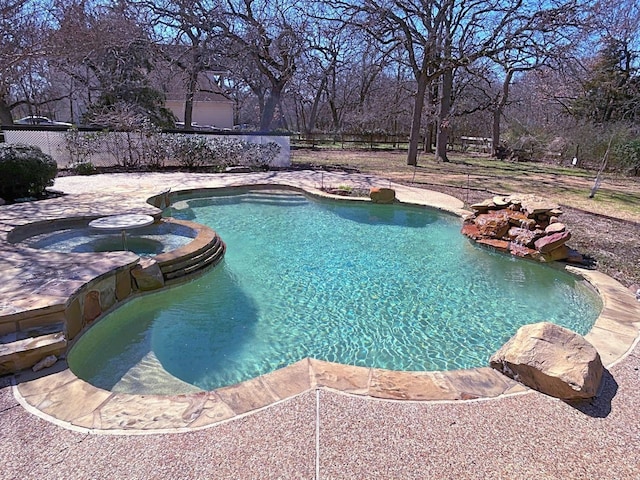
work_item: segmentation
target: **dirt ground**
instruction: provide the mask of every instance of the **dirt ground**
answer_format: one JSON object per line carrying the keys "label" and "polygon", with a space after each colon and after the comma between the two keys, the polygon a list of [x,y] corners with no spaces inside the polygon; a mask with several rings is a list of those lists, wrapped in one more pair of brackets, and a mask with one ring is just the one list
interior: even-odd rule
{"label": "dirt ground", "polygon": [[[640,287],[640,217],[636,213],[640,205],[640,178],[610,177],[610,184],[615,183],[615,190],[627,193],[624,204],[612,197],[605,202],[587,202],[584,191],[588,192],[593,179],[592,172],[580,172],[571,177],[542,164],[513,166],[497,163],[493,171],[485,165],[478,167],[459,159],[449,164],[429,164],[416,169],[405,165],[402,153],[372,152],[294,150],[292,157],[293,165],[302,168],[322,168],[351,170],[374,174],[401,183],[423,187],[449,194],[463,201],[468,205],[492,197],[497,194],[516,193],[534,193],[558,203],[564,212],[561,219],[572,233],[572,238],[567,244],[578,251],[598,269],[635,290]],[[577,195],[574,191],[568,192],[567,185],[579,185],[582,190]],[[558,175],[562,175],[562,182],[558,181]]]}

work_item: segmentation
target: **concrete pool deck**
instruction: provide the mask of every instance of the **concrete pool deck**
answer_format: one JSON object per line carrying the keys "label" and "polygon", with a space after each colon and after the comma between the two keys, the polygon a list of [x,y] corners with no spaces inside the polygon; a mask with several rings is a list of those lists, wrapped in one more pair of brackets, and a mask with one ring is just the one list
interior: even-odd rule
{"label": "concrete pool deck", "polygon": [[[100,470],[113,477],[144,478],[436,478],[638,478],[640,424],[636,406],[640,383],[638,346],[627,355],[637,336],[640,307],[629,291],[599,272],[585,271],[604,297],[605,311],[587,338],[598,348],[611,374],[606,376],[601,394],[592,404],[576,408],[524,388],[503,378],[504,388],[486,396],[462,387],[432,371],[426,383],[444,393],[439,400],[494,396],[499,397],[488,401],[427,402],[383,400],[379,398],[424,400],[424,389],[417,388],[416,396],[398,394],[397,379],[382,378],[374,372],[335,371],[333,366],[311,360],[291,367],[300,375],[280,381],[256,379],[250,392],[226,391],[228,395],[203,393],[138,403],[86,385],[57,363],[57,372],[32,381],[28,375],[0,378],[1,458],[10,478],[40,477],[97,478]],[[255,174],[200,175],[186,174],[131,174],[57,178],[56,188],[71,194],[64,198],[0,208],[0,227],[3,239],[12,227],[37,220],[122,213],[157,213],[144,201],[170,187],[172,191],[243,185],[277,184],[303,188],[319,194],[319,186],[395,187],[399,200],[435,206],[458,214],[464,213],[462,203],[443,194],[397,185],[372,177],[349,174],[310,172],[272,172]],[[26,292],[15,265],[21,252],[12,252],[6,264],[17,270],[0,274],[4,308],[16,308],[9,300]],[[106,427],[119,434],[141,430],[146,422],[158,433],[137,437],[118,435],[90,435]],[[477,389],[485,383],[483,375],[499,375],[488,369],[474,369],[471,382]],[[48,283],[33,271],[33,283],[42,282],[33,292],[46,302]],[[29,410],[75,430],[63,429],[26,412],[16,398]],[[408,375],[403,383],[412,387],[426,379]],[[207,425],[214,425],[187,433],[167,433]],[[376,384],[388,395],[370,395]],[[17,383],[14,393],[8,386],[9,379]],[[514,391],[529,392],[523,395],[502,395]],[[39,445],[32,453],[29,441]],[[286,384],[289,391],[277,391]],[[37,264],[46,267],[45,258]]]}

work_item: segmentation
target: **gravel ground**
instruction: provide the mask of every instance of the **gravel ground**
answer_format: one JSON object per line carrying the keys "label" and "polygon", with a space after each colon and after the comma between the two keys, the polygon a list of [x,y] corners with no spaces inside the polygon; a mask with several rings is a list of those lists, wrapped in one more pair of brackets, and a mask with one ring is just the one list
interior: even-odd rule
{"label": "gravel ground", "polygon": [[[537,393],[491,401],[441,404],[431,403],[408,405],[400,403],[366,402],[356,399],[333,396],[323,397],[321,416],[321,470],[326,478],[347,478],[458,479],[462,478],[523,479],[640,479],[640,424],[636,404],[640,359],[634,356],[613,371],[614,377],[608,376],[603,394],[594,404],[578,409],[555,399]],[[387,461],[379,461],[382,453]]]}
{"label": "gravel ground", "polygon": [[69,431],[33,416],[20,407],[14,399],[6,378],[0,380],[0,458],[2,479],[84,479],[88,478],[157,479],[427,479],[640,479],[640,413],[636,405],[640,383],[640,355],[636,352],[611,369],[611,375],[607,374],[602,394],[591,404],[575,407],[537,392],[485,401],[442,403],[433,402],[415,403],[365,399],[323,390],[307,393],[238,420],[191,433],[136,436],[90,435]]}
{"label": "gravel ground", "polygon": [[16,479],[97,479],[101,478],[122,479],[219,479],[315,478],[315,393],[311,392],[244,418],[208,429],[188,433],[138,436],[92,435],[69,431],[29,414],[14,401],[10,387],[0,389],[0,476],[3,480]]}

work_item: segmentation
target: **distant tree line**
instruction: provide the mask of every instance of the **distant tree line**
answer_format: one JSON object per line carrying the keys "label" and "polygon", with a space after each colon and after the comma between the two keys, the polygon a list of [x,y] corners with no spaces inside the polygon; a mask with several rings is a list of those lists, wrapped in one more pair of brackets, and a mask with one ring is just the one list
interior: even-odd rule
{"label": "distant tree line", "polygon": [[146,121],[161,127],[173,127],[174,117],[164,106],[166,86],[179,77],[185,97],[184,127],[190,128],[199,75],[209,73],[235,105],[234,121],[264,131],[382,133],[407,135],[409,142],[407,163],[415,165],[420,151],[432,152],[438,160],[447,161],[447,146],[456,135],[491,137],[494,155],[547,156],[597,161],[611,142],[613,158],[631,172],[640,170],[640,56],[640,6],[635,0],[437,0],[4,0],[0,6],[0,123],[9,125],[17,115],[57,115],[63,105],[69,117],[56,119],[121,127]]}

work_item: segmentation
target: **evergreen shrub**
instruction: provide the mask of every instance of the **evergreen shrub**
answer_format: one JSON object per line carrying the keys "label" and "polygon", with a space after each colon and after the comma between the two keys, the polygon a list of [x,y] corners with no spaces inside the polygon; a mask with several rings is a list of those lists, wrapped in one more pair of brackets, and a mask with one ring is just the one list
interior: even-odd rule
{"label": "evergreen shrub", "polygon": [[44,196],[46,187],[53,185],[53,180],[57,174],[57,165],[50,155],[43,153],[39,147],[20,144],[0,144],[0,198],[10,201],[25,197],[33,197],[40,198]]}

